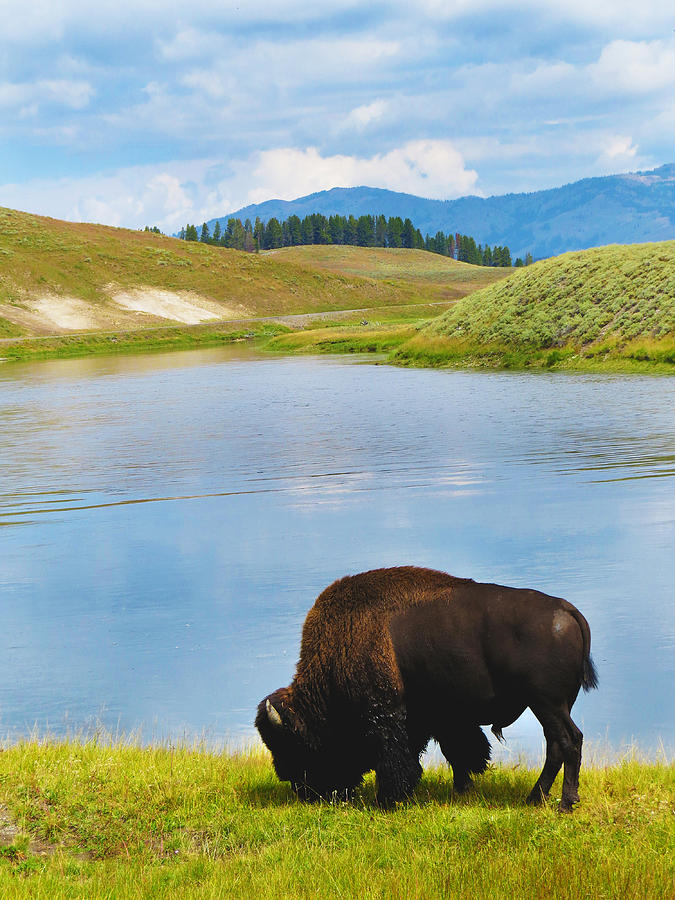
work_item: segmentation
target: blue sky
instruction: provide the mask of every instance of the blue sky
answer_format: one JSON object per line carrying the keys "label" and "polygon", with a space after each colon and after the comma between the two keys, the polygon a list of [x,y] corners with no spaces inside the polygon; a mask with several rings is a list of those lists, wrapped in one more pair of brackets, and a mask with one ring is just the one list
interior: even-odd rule
{"label": "blue sky", "polygon": [[137,227],[154,223],[168,231],[269,198],[289,199],[329,187],[366,184],[438,198],[537,190],[596,175],[648,168],[675,161],[675,8],[670,0],[542,0],[527,2],[420,0],[416,2],[243,2],[128,0],[0,0],[0,204],[58,217]]}

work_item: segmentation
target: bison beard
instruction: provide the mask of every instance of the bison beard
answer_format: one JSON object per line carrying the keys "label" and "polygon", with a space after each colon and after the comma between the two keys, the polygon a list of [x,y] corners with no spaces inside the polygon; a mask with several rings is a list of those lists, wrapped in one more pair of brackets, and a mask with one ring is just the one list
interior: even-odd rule
{"label": "bison beard", "polygon": [[486,770],[491,747],[480,726],[489,724],[497,737],[529,707],[543,727],[547,745],[544,768],[527,800],[539,804],[547,795],[558,772],[565,765],[560,809],[569,810],[577,802],[582,736],[569,714],[581,686],[587,691],[598,684],[590,652],[590,629],[583,615],[569,602],[536,591],[477,583],[428,569],[404,567],[372,571],[340,579],[323,591],[306,617],[297,672],[290,686],[276,690],[259,704],[255,725],[272,755],[278,779],[289,781],[301,800],[349,796],[367,771],[376,770],[378,803],[387,807],[410,796],[421,776],[420,755],[433,737],[453,769],[454,790],[462,792],[471,785],[471,775]]}

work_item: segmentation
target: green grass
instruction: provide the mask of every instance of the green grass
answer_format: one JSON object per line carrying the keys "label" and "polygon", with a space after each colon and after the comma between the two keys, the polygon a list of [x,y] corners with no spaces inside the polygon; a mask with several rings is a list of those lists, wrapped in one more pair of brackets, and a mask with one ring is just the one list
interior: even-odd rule
{"label": "green grass", "polygon": [[414,325],[402,323],[381,323],[375,324],[368,323],[364,325],[354,326],[329,325],[298,331],[291,331],[271,338],[262,345],[266,350],[284,353],[367,353],[388,354],[400,347],[416,335]]}
{"label": "green grass", "polygon": [[[224,318],[257,317],[396,306],[452,300],[507,273],[445,261],[429,265],[431,254],[419,251],[368,251],[361,248],[297,248],[297,253],[251,254],[176,239],[157,234],[84,223],[72,223],[0,208],[0,338],[63,331],[30,306],[37,298],[75,299],[81,320],[95,323],[86,330],[136,330],[154,322],[114,303],[111,298],[117,290],[156,289],[204,299]],[[333,266],[325,264],[331,250],[341,250]],[[369,252],[374,254],[367,266],[364,261]],[[397,278],[388,277],[395,270]]]}
{"label": "green grass", "polygon": [[[375,350],[388,353],[388,362],[406,366],[459,367],[481,367],[664,374],[675,374],[675,241],[652,244],[603,247],[546,260],[515,272],[511,277],[468,295],[432,319],[392,326],[372,345]],[[352,326],[310,334],[287,335],[272,341],[271,348],[321,352],[370,349],[367,329]]]}
{"label": "green grass", "polygon": [[330,245],[313,245],[287,248],[265,252],[265,256],[270,256],[280,261],[293,262],[316,269],[343,276],[372,279],[387,284],[409,289],[413,287],[422,292],[431,301],[454,301],[476,290],[504,279],[513,274],[511,269],[474,266],[441,255],[423,251],[398,248],[371,248]]}
{"label": "green grass", "polygon": [[629,367],[649,362],[666,368],[675,364],[675,241],[663,243],[605,247],[563,255],[517,271],[509,280],[476,292],[427,324],[397,358],[402,363],[442,365],[460,357],[478,364],[572,368],[596,367],[599,362]]}
{"label": "green grass", "polygon": [[0,360],[29,362],[34,360],[163,351],[213,347],[244,341],[265,341],[290,329],[280,324],[271,322],[256,322],[252,320],[250,325],[244,328],[239,324],[221,323],[197,326],[169,326],[143,330],[59,335],[28,339],[24,338],[16,342],[0,342]]}
{"label": "green grass", "polygon": [[0,856],[0,893],[3,898],[137,897],[180,898],[320,897],[409,898],[449,897],[669,898],[673,895],[675,770],[667,761],[647,762],[630,756],[607,767],[599,762],[582,769],[581,802],[572,815],[557,814],[555,798],[543,809],[528,808],[523,801],[537,774],[524,766],[495,766],[478,779],[475,791],[461,799],[453,797],[449,772],[444,768],[427,770],[412,802],[386,814],[375,807],[373,778],[369,777],[353,805],[300,805],[276,778],[262,749],[233,755],[196,748],[93,741],[30,741],[7,746],[0,755],[0,833],[5,836]]}

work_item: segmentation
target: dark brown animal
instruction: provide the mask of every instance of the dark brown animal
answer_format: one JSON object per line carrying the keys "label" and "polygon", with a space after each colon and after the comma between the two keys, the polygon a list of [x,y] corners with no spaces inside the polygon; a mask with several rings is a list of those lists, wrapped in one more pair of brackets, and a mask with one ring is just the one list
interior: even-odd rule
{"label": "dark brown animal", "polygon": [[376,570],[338,580],[320,594],[305,620],[297,672],[290,686],[271,693],[259,705],[255,724],[272,755],[277,777],[289,781],[300,799],[348,797],[367,771],[376,770],[378,803],[386,807],[411,795],[421,775],[419,756],[433,737],[453,769],[455,791],[463,791],[471,784],[471,774],[485,770],[491,747],[480,726],[489,724],[497,737],[529,707],[543,727],[547,745],[544,768],[527,800],[539,804],[547,795],[564,762],[561,809],[569,810],[577,800],[583,736],[569,715],[580,688],[588,690],[598,685],[590,650],[590,629],[583,615],[569,602],[535,591],[474,582],[429,569],[404,567]]}

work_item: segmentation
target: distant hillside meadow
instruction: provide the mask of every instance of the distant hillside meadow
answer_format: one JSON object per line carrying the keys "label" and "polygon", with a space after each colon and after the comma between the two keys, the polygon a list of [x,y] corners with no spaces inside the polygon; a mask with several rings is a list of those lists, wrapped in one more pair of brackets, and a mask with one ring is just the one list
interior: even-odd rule
{"label": "distant hillside meadow", "polygon": [[608,244],[650,242],[675,239],[675,164],[667,164],[651,171],[590,178],[548,190],[483,198],[472,196],[447,201],[427,199],[408,194],[370,187],[334,188],[289,201],[272,200],[242,208],[207,222],[212,234],[217,221],[223,230],[231,217],[254,222],[258,216],[264,224],[273,217],[282,221],[295,214],[301,218],[313,213],[354,216],[376,214],[409,218],[423,234],[460,233],[473,236],[477,243],[509,247],[513,258],[525,258],[528,253],[537,259]]}

